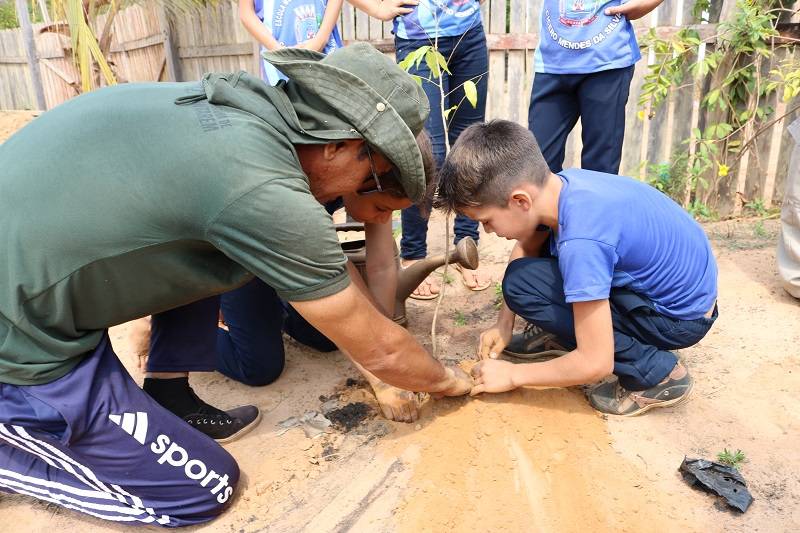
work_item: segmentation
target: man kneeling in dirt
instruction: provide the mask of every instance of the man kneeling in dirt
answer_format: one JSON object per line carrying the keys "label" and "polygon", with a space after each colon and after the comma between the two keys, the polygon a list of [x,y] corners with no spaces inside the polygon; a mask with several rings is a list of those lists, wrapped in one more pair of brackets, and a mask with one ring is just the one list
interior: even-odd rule
{"label": "man kneeling in dirt", "polygon": [[[692,377],[671,350],[692,346],[705,336],[717,317],[717,266],[705,232],[682,208],[656,189],[630,178],[577,169],[551,174],[530,131],[506,120],[470,126],[459,138],[440,173],[438,205],[482,222],[485,230],[516,241],[503,281],[504,306],[495,326],[481,335],[479,351],[484,360],[473,369],[476,385],[471,394],[506,391],[522,386],[569,386],[595,383],[613,373],[616,377],[589,390],[591,405],[604,413],[629,416],[684,401],[692,389]],[[529,328],[512,340],[515,313],[527,320]],[[505,348],[505,354],[539,362],[518,365],[495,359]]]}
{"label": "man kneeling in dirt", "polygon": [[112,351],[106,328],[143,316],[154,314],[234,289],[258,276],[307,320],[379,379],[403,389],[449,395],[466,394],[472,385],[470,378],[435,361],[406,331],[378,312],[351,279],[330,217],[321,204],[345,194],[382,189],[378,176],[393,171],[410,200],[420,200],[425,187],[421,156],[415,140],[428,113],[426,97],[414,81],[388,58],[368,45],[353,45],[326,56],[307,50],[283,49],[267,55],[292,80],[273,88],[245,74],[208,75],[199,83],[135,84],[106,88],[74,99],[37,119],[0,146],[0,254],[6,265],[0,278],[0,490],[25,494],[111,521],[179,526],[200,523],[216,517],[231,500],[240,474],[235,460],[216,443],[156,403],[132,381]]}

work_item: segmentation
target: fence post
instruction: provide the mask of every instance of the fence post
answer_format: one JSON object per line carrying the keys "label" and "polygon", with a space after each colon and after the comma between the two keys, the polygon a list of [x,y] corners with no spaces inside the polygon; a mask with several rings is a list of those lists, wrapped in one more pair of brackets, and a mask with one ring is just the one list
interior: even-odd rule
{"label": "fence post", "polygon": [[182,81],[182,76],[180,59],[173,29],[172,18],[163,4],[159,7],[159,22],[161,27],[161,31],[164,39],[163,44],[167,73],[170,80],[175,82]]}
{"label": "fence post", "polygon": [[33,32],[33,30],[29,16],[26,0],[15,0],[18,19],[22,30],[24,44],[37,105],[39,110],[43,111],[47,109],[44,94]]}

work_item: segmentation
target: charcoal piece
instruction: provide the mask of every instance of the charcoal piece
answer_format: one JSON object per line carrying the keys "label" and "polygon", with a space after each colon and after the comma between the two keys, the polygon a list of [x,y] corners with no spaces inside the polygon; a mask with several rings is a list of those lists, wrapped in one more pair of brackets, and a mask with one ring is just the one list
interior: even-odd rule
{"label": "charcoal piece", "polygon": [[332,410],[326,413],[326,417],[332,422],[334,426],[338,427],[344,431],[348,432],[355,428],[364,420],[372,414],[372,409],[366,404],[362,402],[354,402],[337,409]]}

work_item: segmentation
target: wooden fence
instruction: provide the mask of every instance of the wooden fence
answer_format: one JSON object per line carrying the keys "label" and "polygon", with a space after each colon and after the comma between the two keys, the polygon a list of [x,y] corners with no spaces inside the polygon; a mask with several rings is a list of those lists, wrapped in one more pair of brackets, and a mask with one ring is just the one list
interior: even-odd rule
{"label": "wooden fence", "polygon": [[[225,0],[203,12],[169,17],[155,4],[144,4],[125,9],[115,17],[111,57],[124,81],[181,80],[198,79],[204,72],[243,70],[258,74],[258,48],[239,22],[236,4]],[[486,0],[481,8],[490,54],[487,118],[506,118],[527,125],[528,104],[533,77],[534,50],[537,43],[541,0]],[[636,65],[626,112],[626,136],[620,173],[643,177],[648,163],[668,162],[676,152],[693,149],[683,142],[694,127],[704,128],[706,117],[699,105],[701,97],[710,90],[710,77],[688,80],[682,88],[672,91],[667,102],[657,110],[651,120],[639,120],[637,102],[649,61],[646,57]],[[755,155],[743,157],[738,168],[726,177],[714,177],[708,187],[697,191],[698,197],[721,214],[739,213],[745,200],[762,199],[766,207],[780,202],[792,143],[786,127],[798,113],[792,113],[759,139]],[[35,100],[20,30],[0,30],[0,109],[32,109]],[[47,108],[53,107],[77,94],[78,75],[72,64],[64,55],[62,37],[49,33],[39,33],[41,26],[34,26]],[[728,18],[735,7],[735,0],[714,1],[709,24],[700,24],[690,15],[694,0],[667,0],[655,11],[635,24],[638,33],[643,34],[653,27],[660,35],[669,35],[690,24],[705,35],[713,35],[718,21]],[[387,53],[393,53],[392,25],[369,17],[345,3],[339,28],[345,41],[369,41]],[[580,166],[581,137],[579,123],[568,142],[565,166]],[[776,116],[786,112],[787,106],[775,100]]]}

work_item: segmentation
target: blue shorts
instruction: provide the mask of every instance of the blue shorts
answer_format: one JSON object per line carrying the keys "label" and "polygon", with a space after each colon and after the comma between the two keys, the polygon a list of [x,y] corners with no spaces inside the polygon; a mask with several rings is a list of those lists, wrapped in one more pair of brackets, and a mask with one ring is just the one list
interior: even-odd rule
{"label": "blue shorts", "polygon": [[27,495],[99,518],[131,525],[152,524],[172,527],[203,523],[219,515],[230,502],[239,478],[239,469],[233,457],[214,441],[160,406],[138,387],[118,360],[106,335],[96,349],[68,374],[45,385],[21,386],[0,383],[0,490]]}

